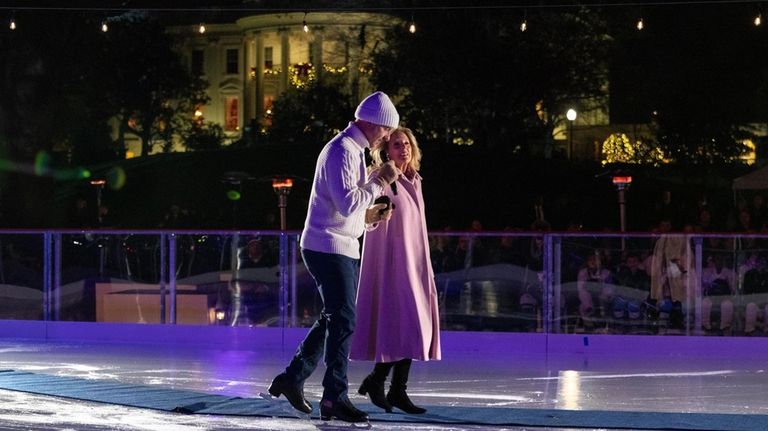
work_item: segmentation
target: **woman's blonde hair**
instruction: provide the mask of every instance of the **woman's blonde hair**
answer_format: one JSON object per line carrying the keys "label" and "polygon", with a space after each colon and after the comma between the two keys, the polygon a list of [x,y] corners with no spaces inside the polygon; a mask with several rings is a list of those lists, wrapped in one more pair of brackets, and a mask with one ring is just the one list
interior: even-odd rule
{"label": "woman's blonde hair", "polygon": [[[411,146],[411,159],[405,173],[406,174],[414,173],[419,171],[422,154],[414,134],[413,134],[412,130],[406,127],[399,127],[391,132],[390,136],[399,132],[403,133],[407,138]],[[383,162],[381,158],[381,150],[386,150],[388,145],[387,141],[381,140],[370,150],[374,168],[380,166]]]}

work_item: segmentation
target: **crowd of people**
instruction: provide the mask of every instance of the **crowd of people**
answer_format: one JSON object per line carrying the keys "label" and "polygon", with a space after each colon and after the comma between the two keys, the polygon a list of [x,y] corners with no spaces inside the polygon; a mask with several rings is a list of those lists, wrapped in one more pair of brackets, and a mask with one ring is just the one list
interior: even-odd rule
{"label": "crowd of people", "polygon": [[[577,226],[561,233],[558,272],[562,295],[560,299],[563,331],[600,331],[626,333],[680,333],[693,326],[698,312],[701,330],[707,334],[762,334],[767,327],[765,320],[768,310],[768,267],[768,238],[748,234],[766,233],[762,197],[756,196],[752,207],[742,206],[732,214],[740,229],[718,231],[713,227],[710,207],[699,208],[700,222],[677,225],[672,213],[660,211],[658,223],[646,232],[629,234],[625,237],[595,233],[573,234]],[[484,265],[510,264],[543,274],[543,237],[536,232],[552,232],[551,226],[545,220],[535,220],[528,230],[507,227],[501,232],[483,231],[479,220],[474,220],[461,234],[449,230],[432,235],[432,263],[437,273],[460,271]],[[508,303],[507,312],[518,311],[530,302],[531,284],[536,284],[537,278],[518,279],[519,302]],[[700,234],[702,267],[701,277],[697,277],[693,238]],[[761,229],[751,229],[752,219],[761,221]],[[540,298],[541,286],[534,286],[535,298]],[[697,297],[701,297],[700,308],[696,307]]]}

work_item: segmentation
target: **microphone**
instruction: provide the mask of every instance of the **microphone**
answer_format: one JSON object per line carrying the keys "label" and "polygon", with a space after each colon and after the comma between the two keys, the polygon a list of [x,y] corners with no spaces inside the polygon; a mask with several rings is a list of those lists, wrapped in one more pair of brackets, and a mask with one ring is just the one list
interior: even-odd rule
{"label": "microphone", "polygon": [[[389,161],[388,153],[387,153],[386,149],[382,149],[380,152],[380,156],[383,162],[385,163]],[[397,189],[396,180],[390,184],[392,192],[395,196],[398,194]]]}

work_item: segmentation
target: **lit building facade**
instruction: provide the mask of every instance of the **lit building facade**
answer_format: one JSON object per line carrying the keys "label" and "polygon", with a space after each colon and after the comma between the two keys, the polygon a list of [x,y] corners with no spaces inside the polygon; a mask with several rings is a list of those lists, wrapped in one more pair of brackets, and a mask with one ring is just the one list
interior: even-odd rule
{"label": "lit building facade", "polygon": [[291,86],[299,87],[324,74],[345,74],[349,92],[353,97],[363,95],[371,89],[367,76],[371,69],[371,54],[384,45],[387,30],[401,24],[398,19],[389,15],[370,13],[326,12],[262,14],[243,17],[232,23],[218,24],[206,24],[204,33],[196,26],[175,26],[168,31],[177,38],[179,49],[190,70],[208,82],[209,103],[199,108],[199,114],[204,120],[222,125],[230,142],[241,139],[248,130],[254,132],[269,125],[272,104],[279,95]]}

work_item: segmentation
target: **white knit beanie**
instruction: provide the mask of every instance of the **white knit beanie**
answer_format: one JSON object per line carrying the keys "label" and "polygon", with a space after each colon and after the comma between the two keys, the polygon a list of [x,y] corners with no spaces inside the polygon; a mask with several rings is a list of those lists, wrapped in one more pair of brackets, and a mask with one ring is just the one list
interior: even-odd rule
{"label": "white knit beanie", "polygon": [[355,118],[361,120],[367,121],[371,123],[396,129],[399,125],[399,115],[395,107],[388,96],[381,91],[377,91],[365,98],[358,106],[355,112]]}

